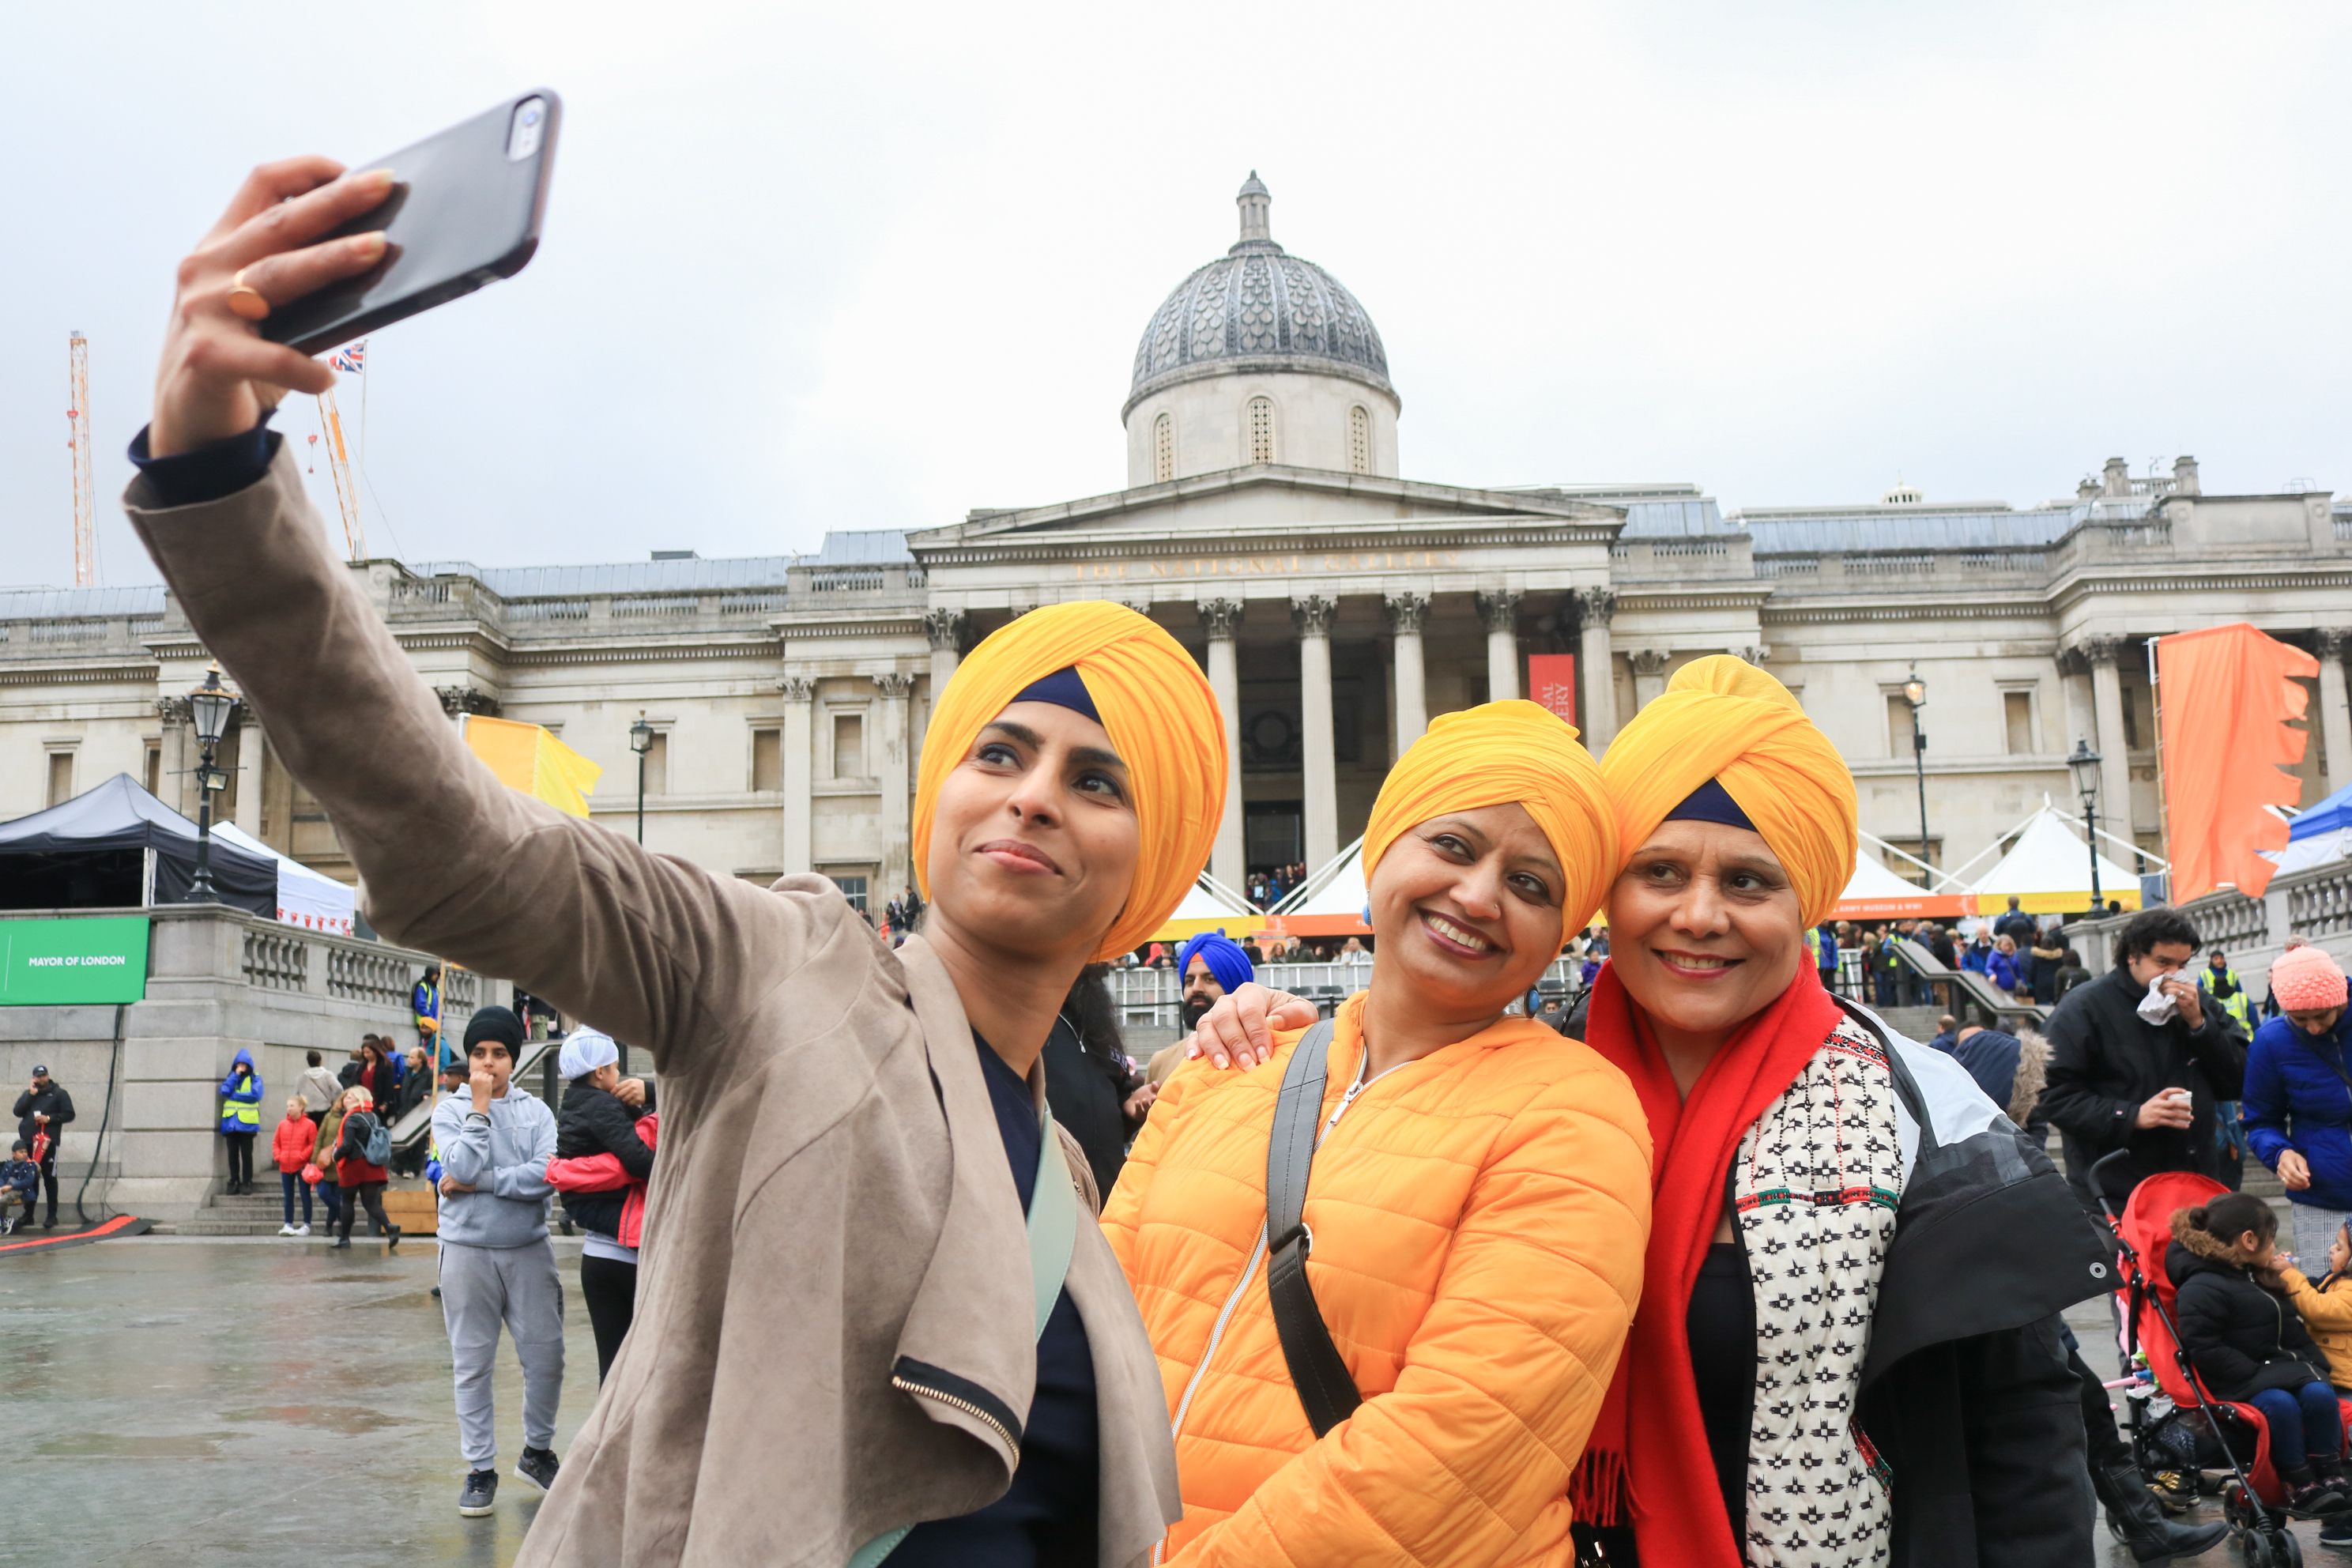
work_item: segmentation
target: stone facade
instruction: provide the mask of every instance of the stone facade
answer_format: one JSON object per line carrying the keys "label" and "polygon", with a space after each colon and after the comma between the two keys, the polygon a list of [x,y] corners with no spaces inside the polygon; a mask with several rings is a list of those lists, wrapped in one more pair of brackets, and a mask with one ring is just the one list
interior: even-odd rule
{"label": "stone facade", "polygon": [[[1072,598],[1114,598],[1150,614],[1197,654],[1225,711],[1234,788],[1210,868],[1234,884],[1252,868],[1326,859],[1359,834],[1389,762],[1437,713],[1524,690],[1529,654],[1574,654],[1576,718],[1596,752],[1690,659],[1726,651],[1759,661],[1792,688],[1853,763],[1868,832],[1916,854],[1920,823],[1906,679],[1923,678],[1928,860],[1958,865],[2050,797],[2072,803],[2063,756],[2079,737],[2103,753],[2102,824],[2154,849],[2158,820],[2147,637],[2241,618],[2319,653],[2304,799],[2351,782],[2352,508],[2316,489],[2204,495],[2193,458],[2140,478],[2115,458],[2068,498],[2036,507],[1923,501],[1727,512],[1695,485],[1479,489],[1403,479],[1395,455],[1396,404],[1377,333],[1314,316],[1346,290],[1271,243],[1261,184],[1242,191],[1243,241],[1171,295],[1140,344],[1128,413],[1131,483],[1121,491],[919,529],[835,532],[811,556],[496,570],[370,560],[351,568],[446,707],[541,722],[606,769],[593,814],[615,831],[636,832],[639,765],[626,734],[640,714],[656,730],[641,797],[646,844],[745,879],[816,868],[876,905],[908,884],[909,791],[932,699],[974,641],[1030,607]],[[0,817],[24,814],[125,770],[192,812],[185,693],[205,657],[160,588],[0,593]],[[331,828],[250,721],[227,748],[230,819],[311,864],[348,876]],[[1252,311],[1239,268],[1256,259],[1304,268],[1280,331]],[[1273,399],[1273,461],[1249,461],[1251,402]],[[1180,354],[1156,342],[1176,305],[1199,331]],[[1173,411],[1177,459],[1158,465],[1153,426]],[[1349,410],[1370,411],[1361,461],[1349,447]]]}

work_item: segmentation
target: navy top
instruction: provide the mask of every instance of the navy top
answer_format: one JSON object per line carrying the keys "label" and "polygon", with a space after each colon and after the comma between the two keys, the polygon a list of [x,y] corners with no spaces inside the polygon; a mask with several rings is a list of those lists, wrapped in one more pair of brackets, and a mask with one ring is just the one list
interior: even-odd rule
{"label": "navy top", "polygon": [[1735,1542],[1745,1542],[1747,1474],[1756,1374],[1756,1332],[1752,1279],[1741,1240],[1711,1243],[1695,1284],[1685,1319],[1695,1384],[1704,1427],[1725,1510]]}
{"label": "navy top", "polygon": [[[1037,1343],[1038,1375],[1016,1471],[1007,1494],[975,1513],[919,1525],[887,1559],[887,1568],[1089,1568],[1097,1562],[1098,1436],[1095,1384],[1089,1342],[1076,1309],[1066,1287]],[[1044,1133],[1028,1085],[987,1043],[974,1037],[1001,1137],[1024,1212],[1034,1191]]]}
{"label": "navy top", "polygon": [[149,455],[149,431],[143,427],[133,439],[129,449],[130,460],[150,482],[163,508],[205,503],[225,498],[256,483],[265,474],[283,438],[268,429],[267,416],[248,432],[212,442],[182,454],[156,459]]}

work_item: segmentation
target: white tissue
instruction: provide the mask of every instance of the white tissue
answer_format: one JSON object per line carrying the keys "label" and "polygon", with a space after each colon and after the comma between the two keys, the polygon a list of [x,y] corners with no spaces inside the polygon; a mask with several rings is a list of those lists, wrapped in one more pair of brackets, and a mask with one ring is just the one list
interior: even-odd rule
{"label": "white tissue", "polygon": [[2178,1014],[2178,1005],[2174,998],[2163,989],[2164,982],[2171,976],[2159,975],[2152,979],[2147,994],[2137,1006],[2137,1015],[2151,1025],[2160,1026],[2170,1021]]}

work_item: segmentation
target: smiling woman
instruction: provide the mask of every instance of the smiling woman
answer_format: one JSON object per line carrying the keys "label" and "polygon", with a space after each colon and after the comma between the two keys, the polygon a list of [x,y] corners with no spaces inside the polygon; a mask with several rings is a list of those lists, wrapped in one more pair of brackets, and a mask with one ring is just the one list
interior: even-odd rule
{"label": "smiling woman", "polygon": [[[1649,1203],[1647,1137],[1623,1077],[1540,1024],[1504,1014],[1595,909],[1615,862],[1614,828],[1595,766],[1560,719],[1531,702],[1505,702],[1439,718],[1392,769],[1373,808],[1361,851],[1381,963],[1332,1022],[1276,1041],[1273,1070],[1240,1074],[1191,1062],[1164,1086],[1104,1215],[1158,1354],[1177,1445],[1185,1510],[1162,1559],[1171,1564],[1567,1564],[1570,1552],[1566,1488],[1637,1300]],[[1337,1389],[1296,1379],[1299,1289],[1322,1332]],[[1270,1219],[1269,1138],[1304,1202]],[[1321,1132],[1310,1153],[1286,1133],[1276,1103],[1301,1102],[1295,1124]],[[1324,1077],[1285,1081],[1328,1050]]]}

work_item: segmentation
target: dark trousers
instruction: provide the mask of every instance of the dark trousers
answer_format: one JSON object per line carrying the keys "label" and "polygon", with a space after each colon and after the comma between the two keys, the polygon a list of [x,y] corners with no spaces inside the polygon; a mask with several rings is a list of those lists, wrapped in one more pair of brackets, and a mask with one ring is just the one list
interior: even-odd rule
{"label": "dark trousers", "polygon": [[2094,1471],[2133,1461],[2132,1451],[2118,1432],[2109,1398],[2102,1381],[2083,1359],[2078,1346],[2069,1346],[2068,1363],[2082,1384],[2082,1400],[2090,1461]]}
{"label": "dark trousers", "polygon": [[253,1180],[253,1148],[257,1134],[249,1131],[224,1133],[227,1146],[228,1179],[232,1186],[249,1187]]}
{"label": "dark trousers", "polygon": [[2251,1402],[2261,1412],[2269,1429],[2273,1465],[2282,1472],[2302,1469],[2311,1458],[2332,1458],[2342,1453],[2343,1440],[2340,1409],[2333,1389],[2327,1384],[2313,1382],[2296,1390],[2267,1389],[2254,1395]]}
{"label": "dark trousers", "polygon": [[281,1191],[284,1211],[284,1223],[290,1227],[295,1222],[295,1194],[300,1192],[302,1224],[306,1226],[311,1223],[313,1211],[310,1187],[301,1181],[299,1173],[280,1171]]}
{"label": "dark trousers", "polygon": [[323,1179],[318,1185],[319,1194],[325,1209],[325,1226],[331,1231],[337,1226],[343,1206],[341,1189],[332,1179]]}
{"label": "dark trousers", "polygon": [[383,1183],[362,1183],[342,1189],[342,1210],[340,1222],[339,1237],[349,1240],[359,1208],[363,1205],[368,1215],[382,1234],[389,1237],[392,1228],[383,1205],[382,1195],[385,1186]]}
{"label": "dark trousers", "polygon": [[596,1345],[600,1386],[632,1325],[637,1264],[617,1259],[583,1255],[581,1259],[580,1283]]}
{"label": "dark trousers", "polygon": [[[47,1155],[38,1164],[42,1184],[46,1191],[47,1223],[53,1226],[57,1220],[59,1193],[57,1163],[58,1149],[53,1144]],[[29,1225],[31,1215],[31,1209],[28,1204],[26,1218]]]}

